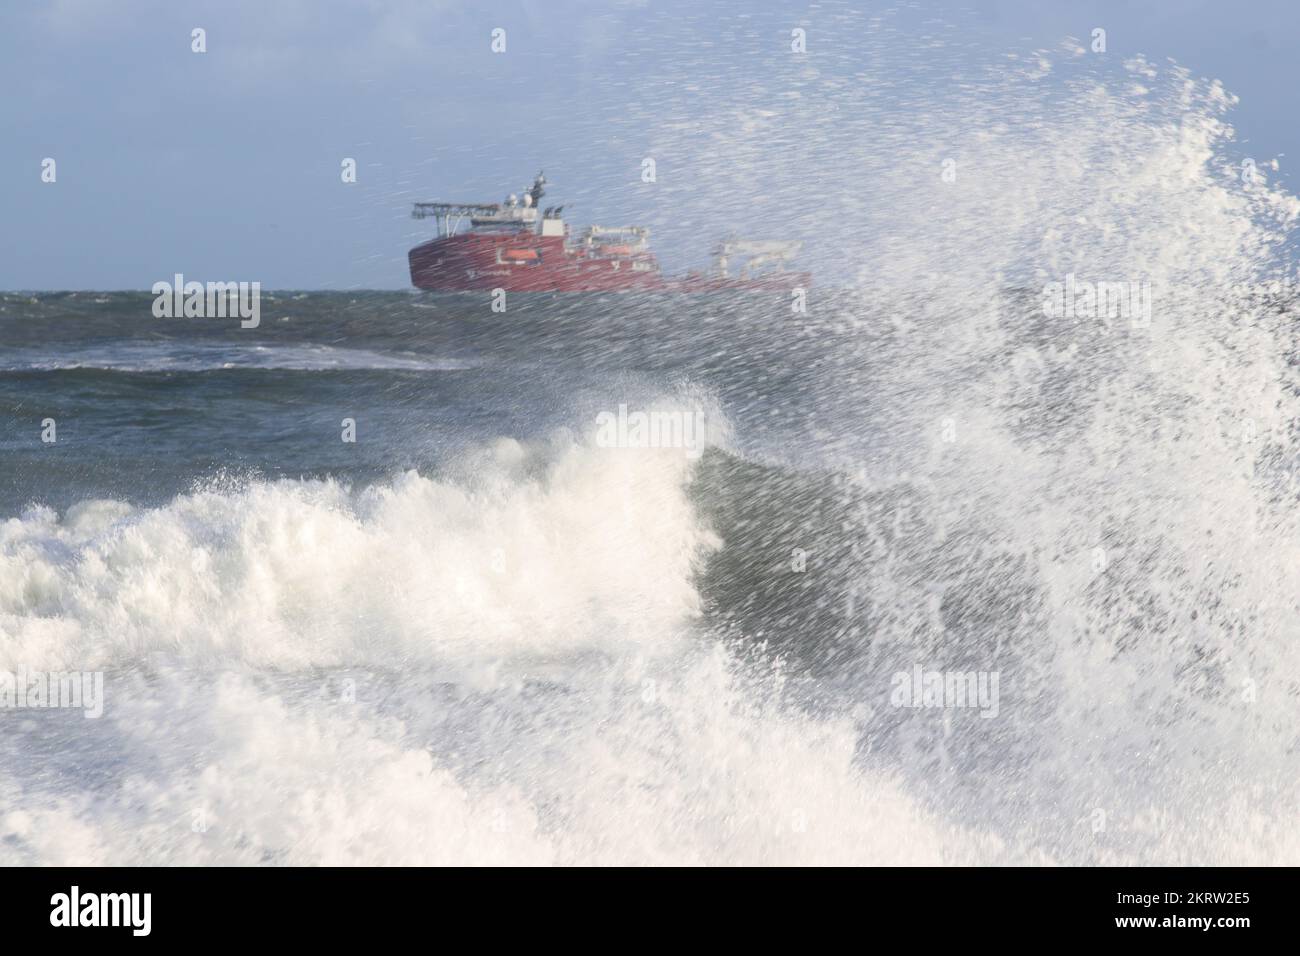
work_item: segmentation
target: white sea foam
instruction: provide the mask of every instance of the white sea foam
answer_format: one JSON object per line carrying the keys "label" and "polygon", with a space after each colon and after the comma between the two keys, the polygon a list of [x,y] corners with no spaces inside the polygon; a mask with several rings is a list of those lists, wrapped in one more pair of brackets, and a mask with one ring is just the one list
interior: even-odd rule
{"label": "white sea foam", "polygon": [[[3,666],[97,666],[110,670],[103,733],[45,727],[82,769],[70,776],[31,764],[25,727],[6,739],[8,775],[0,790],[0,833],[16,862],[252,864],[597,863],[749,864],[1055,862],[1040,846],[1060,842],[1059,834],[1007,834],[955,819],[911,793],[905,777],[859,765],[853,720],[802,712],[779,666],[756,670],[699,629],[692,568],[719,543],[694,515],[684,484],[692,463],[681,450],[599,448],[558,438],[544,449],[502,441],[463,464],[475,486],[414,475],[354,494],[333,483],[286,482],[199,491],[151,511],[111,502],[89,502],[61,516],[40,508],[0,526],[0,644]],[[1233,790],[1210,799],[1235,807],[1233,832],[1207,836],[1204,805],[1171,818],[1156,806],[1122,825],[1144,850],[1103,849],[1101,859],[1268,861],[1294,853],[1266,795]],[[1087,821],[1059,826],[1088,838]]]}
{"label": "white sea foam", "polygon": [[169,674],[121,701],[113,718],[116,779],[103,795],[49,793],[8,780],[0,788],[0,835],[20,863],[73,864],[442,864],[970,862],[979,848],[996,857],[997,840],[964,835],[916,806],[889,778],[864,778],[852,769],[853,736],[850,727],[802,720],[753,702],[737,684],[722,653],[695,659],[652,703],[608,685],[583,685],[583,706],[543,697],[533,701],[503,692],[480,711],[462,700],[464,747],[492,744],[492,760],[485,768],[433,756],[410,731],[420,718],[439,719],[427,689],[408,684],[405,694],[426,700],[405,723],[375,715],[363,683],[357,706],[287,700],[248,676],[228,674],[211,683]]}
{"label": "white sea foam", "polygon": [[62,516],[41,506],[0,526],[0,667],[97,668],[146,661],[157,655],[282,667],[479,660],[518,650],[543,654],[664,639],[697,605],[690,572],[711,539],[694,521],[682,489],[688,461],[680,449],[601,450],[562,439],[540,451],[504,439],[460,465],[472,477],[459,482],[406,473],[390,484],[353,491],[332,481],[283,481],[195,491],[160,508],[139,510],[117,501],[85,502]]}
{"label": "white sea foam", "polygon": [[692,569],[719,542],[696,520],[684,486],[692,460],[680,449],[604,449],[559,438],[541,450],[502,440],[461,465],[472,485],[408,474],[389,485],[352,492],[334,483],[285,482],[199,491],[151,511],[112,502],[88,502],[61,516],[40,507],[0,526],[0,661],[9,666],[77,662],[110,668],[106,735],[90,761],[109,780],[96,791],[66,778],[19,770],[0,787],[0,834],[23,863],[615,863],[937,862],[964,858],[979,841],[954,835],[884,777],[868,783],[854,770],[852,722],[804,718],[782,705],[779,676],[747,678],[729,652],[689,629],[699,610]]}
{"label": "white sea foam", "polygon": [[[1227,123],[1235,100],[1220,84],[1163,61],[1063,57],[1043,50],[982,59],[964,44],[935,38],[924,56],[893,14],[871,19],[829,11],[820,48],[795,58],[762,51],[776,78],[756,79],[751,63],[720,57],[709,116],[699,117],[689,86],[659,98],[637,117],[655,154],[677,156],[707,138],[712,152],[661,191],[685,224],[709,220],[710,196],[732,196],[724,214],[741,219],[786,210],[785,229],[802,239],[818,280],[856,282],[853,296],[814,290],[812,311],[837,310],[840,373],[812,382],[804,406],[871,437],[827,459],[877,493],[903,487],[919,494],[930,539],[907,539],[906,513],[883,528],[855,527],[857,546],[884,551],[853,596],[877,615],[860,639],[887,673],[945,654],[968,661],[967,670],[998,670],[1021,704],[1002,711],[1017,732],[972,740],[930,724],[901,758],[915,789],[1064,860],[1295,862],[1296,841],[1286,836],[1300,811],[1296,673],[1300,673],[1300,561],[1294,432],[1300,417],[1294,312],[1281,315],[1241,289],[1290,278],[1299,201],[1277,183],[1242,175],[1246,154]],[[1133,283],[1151,291],[1151,321],[1043,317],[1040,292],[1072,274],[1089,282]],[[1001,759],[1030,766],[1019,788],[974,772]],[[1235,813],[1231,836],[1214,820]]]}

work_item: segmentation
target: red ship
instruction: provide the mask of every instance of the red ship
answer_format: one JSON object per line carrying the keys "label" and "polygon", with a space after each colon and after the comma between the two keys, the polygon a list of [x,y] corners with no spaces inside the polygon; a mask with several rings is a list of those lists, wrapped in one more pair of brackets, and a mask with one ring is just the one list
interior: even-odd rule
{"label": "red ship", "polygon": [[[575,237],[561,217],[563,205],[540,210],[546,179],[540,173],[521,199],[511,194],[504,203],[416,203],[413,218],[435,218],[439,236],[410,250],[409,261],[412,282],[417,288],[434,291],[504,290],[526,292],[722,291],[731,289],[786,291],[810,286],[810,273],[785,271],[785,262],[797,253],[802,243],[725,239],[715,252],[715,267],[711,273],[692,272],[680,277],[665,277],[654,254],[648,250],[649,230],[637,226],[615,227],[589,226]],[[734,275],[731,259],[742,260]]]}

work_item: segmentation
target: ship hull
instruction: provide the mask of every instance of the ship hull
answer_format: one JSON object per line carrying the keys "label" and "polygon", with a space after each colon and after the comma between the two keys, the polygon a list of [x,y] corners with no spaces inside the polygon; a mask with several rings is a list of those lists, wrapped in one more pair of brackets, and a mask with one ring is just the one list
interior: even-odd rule
{"label": "ship hull", "polygon": [[433,240],[409,250],[410,279],[417,288],[433,291],[463,291],[500,289],[523,292],[608,292],[647,290],[665,285],[652,254],[614,257],[593,256],[567,247],[563,237],[544,237],[525,232],[508,235],[483,235],[472,233]]}
{"label": "ship hull", "polygon": [[643,251],[625,255],[604,255],[568,245],[564,238],[522,231],[511,233],[471,233],[435,239],[411,249],[408,256],[412,285],[427,291],[467,291],[503,289],[508,292],[710,292],[734,290],[786,291],[798,287],[807,287],[811,278],[807,273],[784,272],[746,278],[698,275],[665,279],[653,254]]}

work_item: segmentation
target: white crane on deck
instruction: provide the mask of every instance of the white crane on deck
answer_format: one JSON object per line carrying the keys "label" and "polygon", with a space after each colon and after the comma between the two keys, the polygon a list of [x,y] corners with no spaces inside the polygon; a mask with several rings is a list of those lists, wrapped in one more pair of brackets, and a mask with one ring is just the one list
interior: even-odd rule
{"label": "white crane on deck", "polygon": [[744,240],[736,238],[729,238],[722,241],[714,253],[716,267],[719,275],[724,278],[729,277],[729,269],[730,259],[736,256],[745,258],[740,269],[741,277],[748,277],[754,269],[774,265],[779,269],[783,268],[786,262],[796,256],[802,247],[802,241],[752,240]]}

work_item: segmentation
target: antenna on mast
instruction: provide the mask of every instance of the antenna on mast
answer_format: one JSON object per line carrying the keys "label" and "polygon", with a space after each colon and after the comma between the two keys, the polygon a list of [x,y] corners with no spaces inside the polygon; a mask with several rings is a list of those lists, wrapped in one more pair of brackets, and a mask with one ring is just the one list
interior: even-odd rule
{"label": "antenna on mast", "polygon": [[540,206],[540,202],[545,193],[544,187],[547,182],[543,172],[539,172],[532,185],[527,192],[527,196],[531,196],[532,202],[532,206],[536,208]]}

